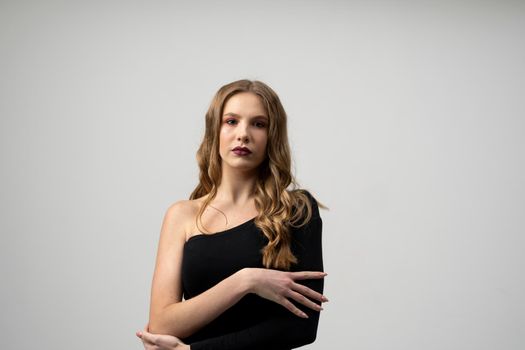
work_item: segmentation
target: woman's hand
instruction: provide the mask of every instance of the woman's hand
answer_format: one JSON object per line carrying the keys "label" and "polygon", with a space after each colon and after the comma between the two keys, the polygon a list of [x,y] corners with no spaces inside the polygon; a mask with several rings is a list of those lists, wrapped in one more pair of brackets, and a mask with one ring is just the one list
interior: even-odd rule
{"label": "woman's hand", "polygon": [[139,337],[142,341],[146,350],[190,350],[190,346],[184,343],[176,337],[170,335],[166,335],[154,334],[148,332],[148,325],[146,325],[144,330],[136,332],[137,337]]}
{"label": "woman's hand", "polygon": [[306,297],[323,302],[329,301],[325,296],[303,285],[296,283],[296,280],[324,278],[327,274],[324,272],[311,271],[289,272],[271,269],[257,268],[244,268],[248,280],[249,292],[254,293],[264,298],[280,304],[298,316],[308,318],[306,314],[295,306],[288,298],[292,298],[302,304],[314,310],[319,311],[323,308]]}

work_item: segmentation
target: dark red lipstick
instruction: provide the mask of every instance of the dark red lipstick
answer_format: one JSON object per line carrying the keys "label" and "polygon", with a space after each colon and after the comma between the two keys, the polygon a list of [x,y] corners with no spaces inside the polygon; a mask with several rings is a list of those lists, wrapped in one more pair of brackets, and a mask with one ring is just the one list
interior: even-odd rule
{"label": "dark red lipstick", "polygon": [[251,150],[246,147],[241,147],[237,146],[232,150],[235,154],[240,155],[247,155],[251,153],[252,153]]}

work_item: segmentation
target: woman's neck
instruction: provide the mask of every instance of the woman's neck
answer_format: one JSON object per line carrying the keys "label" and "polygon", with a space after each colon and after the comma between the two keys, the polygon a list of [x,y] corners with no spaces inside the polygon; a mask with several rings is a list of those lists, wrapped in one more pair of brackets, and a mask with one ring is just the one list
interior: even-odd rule
{"label": "woman's neck", "polygon": [[232,206],[239,207],[253,203],[255,189],[257,178],[257,171],[244,171],[227,167],[222,169],[221,181],[218,187],[215,200]]}

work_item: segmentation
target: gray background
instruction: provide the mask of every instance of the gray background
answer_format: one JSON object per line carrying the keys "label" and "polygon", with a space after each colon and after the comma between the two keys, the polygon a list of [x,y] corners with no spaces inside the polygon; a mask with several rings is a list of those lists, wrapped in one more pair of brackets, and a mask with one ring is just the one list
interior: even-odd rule
{"label": "gray background", "polygon": [[162,218],[169,204],[187,198],[197,183],[196,151],[204,131],[204,114],[215,91],[224,84],[241,78],[260,79],[275,89],[289,114],[289,131],[297,179],[332,210],[322,212],[326,278],[325,293],[330,299],[321,315],[317,341],[305,349],[522,349],[525,343],[524,180],[525,4],[518,1],[382,1],[220,1],[10,1],[0,2],[1,224],[1,346],[11,349],[142,349],[134,333],[147,323],[151,280]]}

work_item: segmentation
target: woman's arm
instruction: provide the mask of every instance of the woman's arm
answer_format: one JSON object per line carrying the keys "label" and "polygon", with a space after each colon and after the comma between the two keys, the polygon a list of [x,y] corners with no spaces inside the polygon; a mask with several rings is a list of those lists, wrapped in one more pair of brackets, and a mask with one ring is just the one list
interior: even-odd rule
{"label": "woman's arm", "polygon": [[[289,349],[312,343],[316,338],[320,312],[304,307],[292,301],[307,314],[309,318],[300,318],[276,303],[272,313],[272,317],[246,329],[228,334],[191,343],[191,350],[224,350]],[[309,224],[295,232],[296,242],[294,251],[300,262],[293,270],[323,271],[322,246],[322,219],[318,217],[311,220]],[[324,286],[324,279],[303,280],[302,284],[322,295]],[[254,281],[250,284],[250,290],[256,285],[263,281]],[[252,274],[256,279],[258,274]]]}
{"label": "woman's arm", "polygon": [[146,325],[144,329],[136,332],[136,336],[141,339],[145,350],[190,350],[190,346],[184,343],[179,339],[173,336],[169,335],[163,335],[153,334],[148,332],[148,325]]}
{"label": "woman's arm", "polygon": [[[185,242],[184,217],[191,214],[182,202],[177,202],[167,210],[161,230],[155,270],[152,285],[149,324],[150,333],[172,335],[179,338],[184,338],[188,337],[206,325],[236,303],[244,296],[251,292],[253,277],[246,268],[235,273],[204,292],[188,300],[182,301],[182,293],[181,272],[183,249]],[[289,309],[288,313],[296,318],[291,312],[299,313],[301,311],[286,298],[293,298],[309,307],[311,303],[302,299],[302,294],[309,295],[320,300],[321,295],[313,295],[313,291],[307,289],[291,295],[292,291],[288,285],[291,279],[308,278],[316,279],[323,277],[313,271],[287,276],[283,279],[268,281],[264,287],[264,297],[281,304]],[[285,274],[276,270],[275,273]]]}
{"label": "woman's arm", "polygon": [[200,295],[182,302],[182,293],[181,270],[184,244],[186,240],[184,226],[185,218],[192,214],[183,201],[179,201],[168,208],[161,229],[155,269],[152,285],[149,322],[150,333],[167,334],[182,338],[189,336],[210,322],[236,303],[247,293],[247,286],[239,273],[235,273]]}

